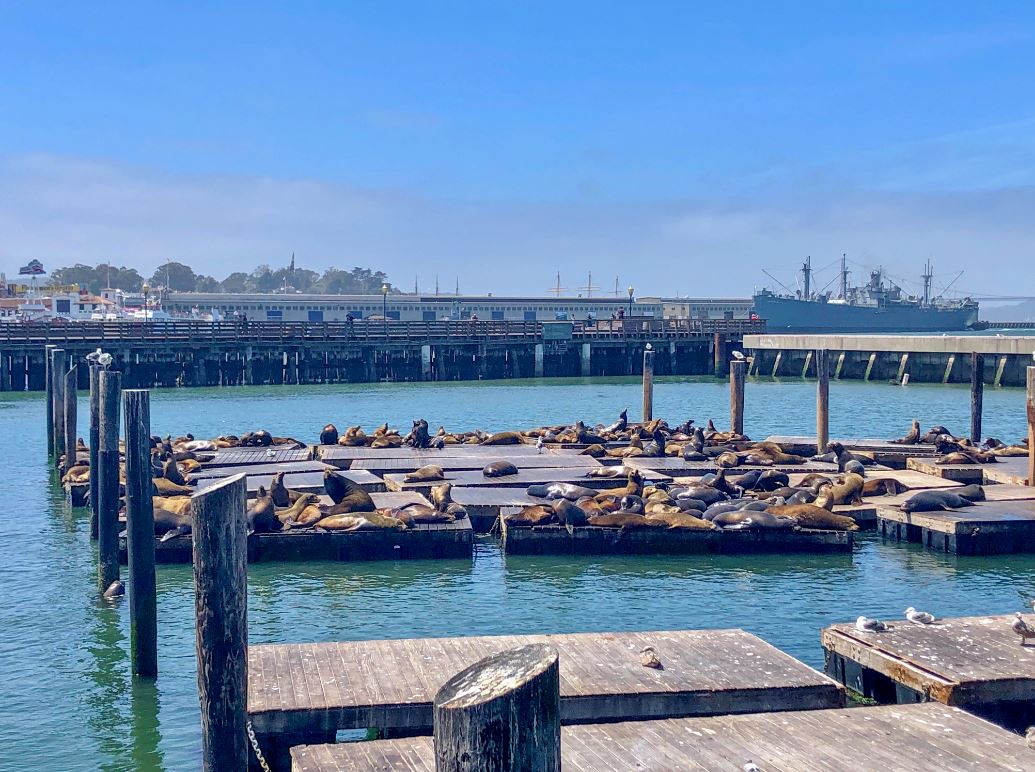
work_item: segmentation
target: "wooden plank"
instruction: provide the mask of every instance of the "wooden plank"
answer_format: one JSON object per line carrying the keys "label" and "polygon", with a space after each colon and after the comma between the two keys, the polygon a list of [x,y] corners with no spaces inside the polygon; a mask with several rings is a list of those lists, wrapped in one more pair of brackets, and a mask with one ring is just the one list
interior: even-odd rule
{"label": "wooden plank", "polygon": [[1026,457],[999,457],[999,463],[984,465],[984,476],[988,481],[1018,485],[1028,485],[1027,467],[1028,461]]}
{"label": "wooden plank", "polygon": [[971,483],[982,483],[984,479],[984,471],[986,467],[996,466],[996,464],[939,465],[935,463],[933,458],[926,458],[911,457],[906,460],[907,468],[916,471],[945,478],[966,484]]}
{"label": "wooden plank", "polygon": [[[937,455],[937,451],[934,445],[924,444],[905,445],[878,438],[838,438],[837,441],[850,451],[895,453],[906,451],[915,456],[930,456]],[[766,440],[784,446],[816,446],[816,438],[802,435],[771,435]]]}
{"label": "wooden plank", "polygon": [[221,466],[232,466],[248,464],[261,464],[291,462],[310,460],[311,452],[309,448],[293,448],[277,446],[272,446],[268,448],[230,448],[213,451],[198,451],[199,456],[210,457],[204,464],[206,468],[215,468]]}
{"label": "wooden plank", "polygon": [[[322,472],[294,472],[285,474],[284,483],[287,488],[299,492],[324,493],[324,478]],[[365,470],[339,470],[338,474],[352,481],[368,492],[380,492],[385,490],[385,485],[382,479]],[[253,499],[256,495],[260,486],[269,489],[273,476],[272,474],[249,475],[246,479],[248,496]],[[222,478],[212,478],[198,481],[197,485],[199,492]]]}
{"label": "wooden plank", "polygon": [[241,473],[247,476],[262,475],[270,475],[280,472],[290,473],[317,472],[321,473],[325,468],[334,468],[321,462],[304,460],[284,462],[229,465],[212,468],[205,466],[187,476],[192,481],[221,478]]}
{"label": "wooden plank", "polygon": [[[626,772],[633,769],[662,770],[737,770],[750,760],[767,772],[825,772],[829,770],[907,769],[925,772],[967,768],[1016,771],[1030,768],[1032,755],[1023,738],[963,711],[935,703],[908,705],[671,719],[568,726],[562,728],[562,766],[568,772]],[[434,750],[431,737],[410,738],[330,745],[304,745],[291,749],[292,772],[324,772],[393,769],[392,761],[404,757],[414,770],[433,770]]]}
{"label": "wooden plank", "polygon": [[[342,468],[349,468],[350,464],[358,460],[369,459],[398,460],[402,459],[418,461],[419,465],[435,463],[434,459],[438,457],[469,458],[497,457],[504,453],[506,457],[540,455],[540,451],[532,444],[502,446],[464,445],[447,445],[442,450],[426,449],[416,449],[408,447],[392,448],[382,448],[334,446],[315,446],[314,451],[317,458],[326,463]],[[541,454],[558,453],[554,449],[544,448]]]}
{"label": "wooden plank", "polygon": [[[675,457],[633,457],[622,461],[626,466],[679,476],[691,477],[717,472],[718,468],[713,461],[688,461]],[[822,473],[837,474],[837,465],[832,463],[807,461],[803,463],[772,466],[743,465],[729,470],[728,474],[734,475],[757,469],[771,469],[788,473]]]}
{"label": "wooden plank", "polygon": [[[386,474],[383,481],[389,490],[416,490],[426,495],[432,486],[447,482],[459,487],[526,488],[531,485],[558,482],[573,483],[584,487],[602,490],[621,487],[627,483],[624,477],[612,478],[587,477],[584,472],[575,469],[524,469],[517,474],[500,477],[487,477],[480,471],[455,471],[445,472],[445,481],[408,483],[403,481],[404,474]],[[644,470],[641,473],[646,482],[670,480],[669,476],[655,472]]]}
{"label": "wooden plank", "polygon": [[[960,486],[962,483],[937,476],[907,469],[903,470],[890,470],[880,469],[867,472],[867,479],[874,479],[891,478],[914,491],[922,489],[940,489]],[[800,484],[805,475],[804,473],[790,473],[789,477],[791,486]],[[868,497],[867,500],[883,500],[884,497]]]}
{"label": "wooden plank", "polygon": [[[267,668],[253,670],[248,694],[255,730],[263,734],[300,731],[335,720],[338,729],[374,727],[412,731],[430,731],[431,701],[439,686],[458,671],[481,658],[507,648],[533,642],[547,642],[561,653],[562,714],[566,722],[714,713],[719,706],[725,712],[833,707],[842,704],[843,694],[831,680],[743,630],[503,636],[346,642],[292,646],[255,645],[253,656],[260,659],[273,648],[278,671],[272,681]],[[319,701],[302,689],[300,660],[323,662],[330,658],[323,650],[336,652],[349,681],[337,683],[338,691],[323,689]],[[654,645],[665,666],[661,671],[641,666],[638,652],[645,645]],[[714,651],[725,651],[723,660],[714,658]]]}
{"label": "wooden plank", "polygon": [[480,470],[489,463],[500,461],[510,461],[520,470],[536,468],[567,469],[589,469],[601,466],[600,462],[590,456],[554,453],[541,455],[527,455],[508,456],[503,452],[494,456],[487,455],[459,457],[445,455],[431,459],[396,458],[386,459],[359,459],[352,462],[350,470],[364,469],[378,475],[408,473],[426,464],[434,464],[446,471],[465,471]]}

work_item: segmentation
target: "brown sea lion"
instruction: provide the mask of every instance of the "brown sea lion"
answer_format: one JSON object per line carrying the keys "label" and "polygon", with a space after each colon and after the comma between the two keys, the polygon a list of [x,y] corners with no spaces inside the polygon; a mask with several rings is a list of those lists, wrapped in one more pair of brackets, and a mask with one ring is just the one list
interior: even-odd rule
{"label": "brown sea lion", "polygon": [[582,507],[572,503],[566,499],[561,499],[554,502],[553,506],[554,512],[559,523],[566,526],[570,532],[575,527],[580,527],[586,525],[588,521],[588,513]]}
{"label": "brown sea lion", "polygon": [[[834,504],[858,504],[862,502],[862,497],[865,481],[861,475],[850,472],[844,475],[840,483],[834,483],[830,485],[830,494],[832,495]],[[823,488],[819,489],[822,493]]]}
{"label": "brown sea lion", "polygon": [[283,524],[292,527],[299,527],[311,524],[322,518],[323,514],[318,506],[320,500],[317,494],[308,493],[302,495],[289,507],[277,510],[276,514]]}
{"label": "brown sea lion", "polygon": [[435,481],[440,481],[445,479],[444,469],[440,466],[434,465],[425,465],[414,471],[406,474],[403,478],[404,483]]}
{"label": "brown sea lion", "polygon": [[544,505],[533,505],[535,506],[524,507],[520,512],[508,514],[503,516],[508,526],[523,527],[528,527],[536,525],[542,525],[556,522],[556,514],[552,507]]}
{"label": "brown sea lion", "polygon": [[77,461],[62,477],[62,482],[66,484],[80,484],[88,482],[90,469],[88,462],[84,461]]}
{"label": "brown sea lion", "polygon": [[329,514],[342,514],[352,512],[370,512],[375,511],[376,507],[371,497],[367,492],[350,480],[338,474],[333,470],[327,468],[324,472],[324,486],[334,505],[328,510]]}
{"label": "brown sea lion", "polygon": [[617,512],[588,518],[588,525],[596,527],[615,528],[626,530],[640,528],[667,528],[668,524],[661,520],[655,518],[632,514]]}
{"label": "brown sea lion", "polygon": [[816,493],[822,485],[833,484],[834,480],[830,477],[822,474],[815,473],[811,473],[804,476],[797,487],[811,488]]}
{"label": "brown sea lion", "polygon": [[445,511],[447,507],[452,501],[451,495],[452,483],[444,483],[444,484],[432,487],[430,492],[432,503],[438,511]]}
{"label": "brown sea lion", "polygon": [[913,419],[910,431],[902,438],[890,440],[894,443],[907,445],[919,443],[921,438],[920,425],[919,420]]}
{"label": "brown sea lion", "polygon": [[909,488],[893,478],[872,478],[864,481],[862,492],[862,496],[896,495],[907,490]]}
{"label": "brown sea lion", "polygon": [[852,531],[859,530],[859,526],[852,518],[834,514],[821,507],[808,504],[773,506],[767,508],[767,512],[778,517],[784,517],[794,520],[799,527],[812,529]]}
{"label": "brown sea lion", "polygon": [[454,514],[438,510],[430,506],[422,504],[410,504],[391,512],[393,516],[410,526],[417,524],[433,524],[453,522],[457,519]]}
{"label": "brown sea lion", "polygon": [[604,445],[600,444],[593,444],[580,451],[579,455],[585,455],[596,458],[606,455],[606,449]]}
{"label": "brown sea lion", "polygon": [[171,511],[161,508],[154,508],[154,529],[155,535],[160,537],[159,541],[165,541],[187,533],[191,533],[192,527],[192,521],[189,512],[185,514]]}
{"label": "brown sea lion", "polygon": [[170,458],[163,462],[162,469],[163,477],[173,483],[184,487],[187,483],[180,471],[176,461]]}
{"label": "brown sea lion", "polygon": [[334,531],[381,530],[403,530],[407,528],[406,524],[397,518],[374,512],[353,515],[345,514],[338,514],[327,516],[315,523],[314,527],[319,530]]}
{"label": "brown sea lion", "polygon": [[503,460],[499,460],[491,463],[485,466],[482,471],[484,476],[491,478],[514,475],[518,474],[519,470],[513,463]]}
{"label": "brown sea lion", "polygon": [[776,443],[768,441],[754,442],[749,446],[749,450],[754,454],[762,454],[770,459],[776,464],[797,464],[802,463],[807,460],[802,456],[786,453],[781,446]]}
{"label": "brown sea lion", "polygon": [[[618,505],[611,509],[606,509],[592,497],[581,497],[573,504],[578,507],[587,517],[605,514],[609,511],[614,511],[618,509]],[[556,501],[569,501],[566,499],[560,499]],[[556,502],[553,509],[557,510]],[[620,499],[615,500],[620,503]]]}
{"label": "brown sea lion", "polygon": [[191,496],[177,496],[169,497],[153,496],[152,501],[154,509],[163,509],[178,514],[185,514],[189,515],[190,511]]}
{"label": "brown sea lion", "polygon": [[153,495],[169,497],[174,496],[189,496],[193,494],[195,489],[189,486],[177,484],[170,481],[163,477],[152,477],[153,489]]}
{"label": "brown sea lion", "polygon": [[604,496],[618,496],[620,497],[629,495],[638,496],[643,492],[643,477],[641,472],[636,469],[630,469],[627,474],[627,484],[620,488],[614,489],[610,489],[605,492],[597,495]]}
{"label": "brown sea lion", "polygon": [[260,486],[257,492],[257,497],[248,509],[246,515],[249,533],[265,533],[283,530],[283,525],[277,517],[273,500],[264,487]]}
{"label": "brown sea lion", "polygon": [[795,527],[796,523],[792,519],[775,515],[767,511],[749,510],[736,510],[721,513],[712,518],[711,522],[725,530],[790,529]]}
{"label": "brown sea lion", "polygon": [[524,439],[520,433],[512,431],[505,431],[492,434],[480,441],[480,445],[509,445],[524,444]]}
{"label": "brown sea lion", "polygon": [[339,439],[339,434],[337,429],[333,423],[328,423],[321,431],[319,437],[319,445],[336,445]]}
{"label": "brown sea lion", "polygon": [[709,521],[678,511],[674,512],[654,513],[647,511],[648,517],[665,522],[670,529],[705,530],[713,530],[717,528],[715,524]]}
{"label": "brown sea lion", "polygon": [[628,476],[630,469],[621,464],[617,466],[603,466],[592,468],[585,473],[584,477],[603,478],[611,478]]}
{"label": "brown sea lion", "polygon": [[276,507],[281,508],[290,506],[293,500],[298,500],[297,494],[293,499],[284,483],[284,471],[278,471],[273,476],[270,485],[270,493]]}

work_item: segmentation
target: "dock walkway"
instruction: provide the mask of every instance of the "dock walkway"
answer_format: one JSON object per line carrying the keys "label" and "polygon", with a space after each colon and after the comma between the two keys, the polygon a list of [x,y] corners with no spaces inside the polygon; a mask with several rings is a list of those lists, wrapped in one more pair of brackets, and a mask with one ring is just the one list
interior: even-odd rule
{"label": "dock walkway", "polygon": [[[1023,738],[958,709],[930,704],[922,705],[772,713],[571,726],[562,728],[561,755],[565,772],[627,772],[638,769],[665,772],[739,770],[750,760],[767,772],[815,772],[819,770],[910,770],[916,772],[941,772],[952,769],[1010,770],[1014,772],[1031,769],[1033,755]],[[404,769],[413,772],[435,772],[435,758],[432,737],[413,737],[405,739],[296,747],[291,750],[292,772],[371,772],[375,770]]]}
{"label": "dock walkway", "polygon": [[[558,482],[574,484],[591,489],[604,490],[623,487],[627,482],[626,477],[586,477],[587,470],[582,468],[571,469],[541,468],[520,470],[518,474],[499,477],[487,477],[480,471],[453,471],[445,473],[445,481],[427,482],[403,482],[404,474],[386,474],[383,479],[388,490],[406,491],[411,490],[427,495],[431,488],[444,482],[449,482],[458,487],[526,488],[532,485]],[[647,470],[640,470],[645,483],[671,480],[670,476]]]}
{"label": "dock walkway", "polygon": [[[961,555],[979,555],[1035,552],[1035,489],[1028,488],[1032,495],[1027,495],[1013,486],[1002,494],[1004,498],[996,500],[995,486],[986,486],[986,494],[991,500],[978,502],[971,506],[949,511],[919,512],[905,513],[900,506],[882,505],[877,507],[878,529],[883,536],[903,541],[918,542],[930,549]],[[1025,497],[1012,500],[1005,497],[1010,495]],[[896,499],[909,498],[901,495]]]}

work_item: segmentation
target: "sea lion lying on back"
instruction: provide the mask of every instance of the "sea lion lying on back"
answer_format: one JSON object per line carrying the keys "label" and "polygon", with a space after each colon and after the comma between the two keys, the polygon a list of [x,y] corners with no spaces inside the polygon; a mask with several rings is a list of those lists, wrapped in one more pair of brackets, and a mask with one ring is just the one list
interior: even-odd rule
{"label": "sea lion lying on back", "polygon": [[493,478],[518,474],[519,470],[512,462],[501,460],[489,464],[484,467],[482,471],[485,477]]}
{"label": "sea lion lying on back", "polygon": [[859,526],[852,518],[834,514],[823,508],[808,504],[798,504],[796,505],[772,506],[765,511],[778,517],[785,517],[793,520],[799,527],[812,529],[852,531],[859,530]]}
{"label": "sea lion lying on back", "polygon": [[425,465],[412,472],[406,474],[403,478],[404,483],[435,481],[440,481],[445,479],[444,471],[442,467],[437,465]]}
{"label": "sea lion lying on back", "polygon": [[372,512],[376,510],[376,506],[368,493],[353,482],[330,469],[325,469],[324,474],[324,484],[326,492],[335,504],[328,510],[328,514],[342,514],[352,512]]}
{"label": "sea lion lying on back", "polygon": [[480,445],[505,445],[524,444],[524,439],[520,433],[512,431],[505,431],[492,434],[481,441]]}

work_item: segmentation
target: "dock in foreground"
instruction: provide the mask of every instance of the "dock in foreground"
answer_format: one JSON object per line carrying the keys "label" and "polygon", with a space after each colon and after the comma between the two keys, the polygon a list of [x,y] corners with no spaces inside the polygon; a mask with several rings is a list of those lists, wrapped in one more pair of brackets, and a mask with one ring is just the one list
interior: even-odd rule
{"label": "dock in foreground", "polygon": [[[878,530],[885,537],[905,541],[920,543],[931,550],[962,555],[981,555],[1035,552],[1035,501],[1030,497],[1023,499],[986,500],[971,506],[949,511],[919,512],[906,513],[897,505],[877,506]],[[1015,486],[1009,486],[1015,496],[1026,495]],[[992,492],[989,498],[1000,495],[993,491],[997,486],[988,486],[985,493]],[[1035,495],[1035,489],[1028,489]]]}
{"label": "dock in foreground", "polygon": [[[949,769],[1021,770],[1030,768],[1033,752],[1023,738],[958,709],[935,704],[773,713],[568,726],[562,728],[561,753],[565,772],[626,772],[637,769],[665,772],[689,770],[740,770],[749,759],[766,772],[812,772],[816,770],[914,770],[918,772],[942,772]],[[404,769],[413,772],[435,772],[434,744],[429,736],[332,745],[308,745],[291,748],[292,772],[330,772]]]}
{"label": "dock in foreground", "polygon": [[[856,630],[853,624],[837,624],[824,629],[821,636],[826,658],[826,673],[858,693],[884,703],[905,703],[933,701],[964,708],[1009,727],[1023,729],[1035,719],[1035,642],[1021,646],[1021,638],[1011,630],[1013,615],[947,618],[930,625],[915,625],[904,620],[892,622],[890,630],[880,633],[867,633]],[[1028,624],[1035,624],[1035,619],[1027,615]]]}

